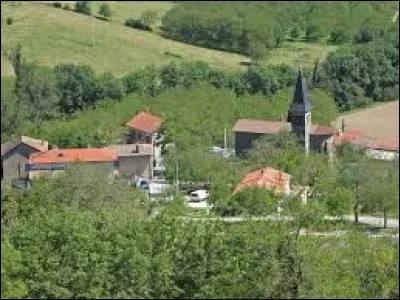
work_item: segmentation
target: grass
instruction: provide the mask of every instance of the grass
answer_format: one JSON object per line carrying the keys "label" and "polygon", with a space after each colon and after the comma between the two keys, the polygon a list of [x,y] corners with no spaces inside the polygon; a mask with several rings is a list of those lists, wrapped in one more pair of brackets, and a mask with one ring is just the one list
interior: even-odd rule
{"label": "grass", "polygon": [[[193,46],[163,38],[156,34],[126,27],[117,22],[118,18],[124,19],[122,12],[116,13],[116,21],[110,22],[101,21],[96,18],[57,8],[42,3],[24,2],[14,5],[9,3],[1,2],[1,26],[2,50],[8,51],[16,42],[21,42],[24,56],[30,61],[34,61],[38,64],[52,66],[59,63],[83,63],[91,65],[98,72],[110,71],[117,75],[121,75],[135,70],[149,64],[159,65],[174,60],[201,60],[217,67],[228,69],[240,66],[241,62],[249,60],[245,56]],[[125,5],[125,12],[131,15],[130,11],[135,11],[136,2],[113,3],[113,7],[118,7],[122,11]],[[2,55],[2,76],[12,75],[12,69],[7,60]],[[8,16],[13,17],[14,21],[13,25],[6,25],[5,21]],[[181,59],[171,55],[166,55],[165,51],[182,57]],[[92,48],[92,36],[96,45]],[[153,4],[148,3],[146,8]]]}
{"label": "grass", "polygon": [[[84,63],[92,66],[96,72],[102,72],[109,71],[119,76],[141,68],[149,64],[159,65],[173,61],[182,61],[199,60],[204,61],[216,67],[228,70],[243,68],[250,60],[247,56],[194,46],[164,38],[158,34],[134,29],[123,26],[123,22],[129,17],[138,18],[145,11],[151,9],[157,11],[160,16],[176,4],[169,2],[157,2],[143,1],[139,2],[117,1],[108,1],[113,14],[110,22],[102,21],[92,17],[53,7],[49,1],[12,3],[2,1],[1,6],[1,24],[2,50],[7,51],[18,42],[21,42],[24,57],[41,65],[53,66],[60,63]],[[300,42],[286,42],[282,48],[271,51],[264,61],[263,64],[278,64],[283,63],[296,65],[296,52],[298,56],[298,63],[305,67],[311,67],[316,57],[322,58],[336,47]],[[7,58],[2,53],[1,62],[1,76],[13,76],[13,70]],[[13,25],[5,25],[6,18],[11,16],[14,20]],[[94,14],[98,11],[99,1],[92,4]],[[74,1],[59,1],[69,3],[72,9],[74,5]],[[91,46],[94,39],[94,47]]]}

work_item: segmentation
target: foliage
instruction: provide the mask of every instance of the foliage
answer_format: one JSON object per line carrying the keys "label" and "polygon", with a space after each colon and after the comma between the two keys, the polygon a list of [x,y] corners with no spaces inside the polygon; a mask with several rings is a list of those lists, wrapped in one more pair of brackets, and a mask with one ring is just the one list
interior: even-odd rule
{"label": "foliage", "polygon": [[7,17],[6,20],[6,24],[8,25],[12,25],[13,21],[13,18],[11,17]]}
{"label": "foliage", "polygon": [[148,25],[144,23],[140,20],[132,19],[134,18],[130,18],[125,21],[124,25],[129,27],[139,29],[148,31],[152,31],[152,28]]}
{"label": "foliage", "polygon": [[71,8],[69,4],[70,3],[66,3],[65,5],[64,3],[63,9],[68,10],[72,9]]}
{"label": "foliage", "polygon": [[329,42],[332,44],[338,45],[343,44],[349,41],[350,39],[350,38],[344,28],[337,27],[332,30],[330,34]]}
{"label": "foliage", "polygon": [[258,41],[251,41],[249,45],[249,55],[252,59],[252,60],[256,62],[259,61],[266,55],[267,51],[267,50],[263,43],[262,43]]}
{"label": "foliage", "polygon": [[90,1],[76,1],[75,4],[75,12],[82,13],[82,14],[91,15],[91,6]]}
{"label": "foliage", "polygon": [[[300,31],[306,30],[306,41],[313,42],[328,38],[332,28],[343,27],[344,36],[352,37],[358,31],[363,29],[366,23],[377,33],[393,17],[393,13],[397,8],[395,4],[388,1],[382,1],[378,3],[372,3],[365,1],[317,2],[298,1],[294,3],[282,3],[278,1],[270,1],[261,3],[240,1],[232,3],[206,1],[200,2],[191,1],[177,5],[166,13],[162,20],[166,36],[188,43],[234,52],[249,54],[249,48],[250,42],[262,42],[267,49],[279,47],[284,39],[284,32],[291,32],[296,40],[299,36]],[[326,22],[329,18],[330,22]]]}
{"label": "foliage", "polygon": [[99,8],[99,14],[105,17],[106,18],[110,18],[112,14],[110,6],[106,3],[102,3]]}
{"label": "foliage", "polygon": [[140,18],[140,21],[147,26],[150,27],[156,23],[158,19],[158,15],[157,11],[153,10],[148,10],[144,12],[143,13]]}
{"label": "foliage", "polygon": [[399,62],[398,49],[389,44],[385,45],[381,43],[370,43],[368,44],[345,47],[333,53],[329,54],[325,62],[321,65],[319,77],[320,85],[329,89],[333,92],[336,102],[341,110],[346,110],[363,106],[369,102],[374,101],[387,101],[399,98],[399,91],[398,78],[399,74],[398,63]]}
{"label": "foliage", "polygon": [[62,8],[62,3],[58,2],[54,2],[53,5],[55,8]]}

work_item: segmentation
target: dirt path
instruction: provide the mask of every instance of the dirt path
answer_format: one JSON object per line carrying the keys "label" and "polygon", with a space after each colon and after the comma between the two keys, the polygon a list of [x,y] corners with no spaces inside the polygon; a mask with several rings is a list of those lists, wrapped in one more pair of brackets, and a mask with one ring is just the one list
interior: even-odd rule
{"label": "dirt path", "polygon": [[397,100],[374,107],[348,114],[343,114],[337,121],[336,127],[339,128],[341,122],[341,118],[344,118],[347,129],[357,130],[368,136],[382,138],[397,140],[399,139],[399,100]]}

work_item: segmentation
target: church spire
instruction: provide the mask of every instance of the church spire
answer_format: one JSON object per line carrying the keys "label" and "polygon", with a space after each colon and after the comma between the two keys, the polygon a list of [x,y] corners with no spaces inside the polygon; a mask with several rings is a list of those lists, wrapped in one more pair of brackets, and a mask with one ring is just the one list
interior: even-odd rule
{"label": "church spire", "polygon": [[296,85],[293,100],[291,105],[289,109],[289,115],[292,116],[296,116],[303,115],[306,113],[311,111],[311,103],[308,95],[308,91],[306,83],[303,78],[303,76],[301,68],[300,68],[298,73]]}

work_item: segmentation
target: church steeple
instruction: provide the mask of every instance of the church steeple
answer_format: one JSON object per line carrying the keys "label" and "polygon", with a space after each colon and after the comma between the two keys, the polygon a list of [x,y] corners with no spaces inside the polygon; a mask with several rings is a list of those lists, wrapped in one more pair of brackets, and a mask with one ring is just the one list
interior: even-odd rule
{"label": "church steeple", "polygon": [[303,78],[302,70],[299,69],[293,100],[289,109],[288,114],[288,121],[291,122],[292,132],[298,137],[300,142],[305,148],[305,153],[308,153],[310,148],[311,117],[311,102],[308,95],[308,91],[306,83]]}
{"label": "church steeple", "polygon": [[308,95],[308,91],[306,83],[304,81],[302,71],[300,67],[298,74],[293,100],[291,105],[289,109],[289,118],[292,116],[300,116],[311,111],[312,106]]}

